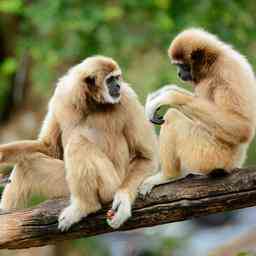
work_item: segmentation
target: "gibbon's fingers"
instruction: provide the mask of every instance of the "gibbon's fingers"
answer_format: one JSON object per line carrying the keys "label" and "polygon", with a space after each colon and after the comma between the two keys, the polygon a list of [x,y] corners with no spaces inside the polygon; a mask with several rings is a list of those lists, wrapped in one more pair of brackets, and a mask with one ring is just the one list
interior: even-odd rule
{"label": "gibbon's fingers", "polygon": [[115,194],[112,206],[112,211],[114,214],[110,217],[112,218],[107,218],[107,223],[114,229],[116,229],[120,227],[127,219],[131,217],[131,204],[129,196],[129,193],[119,191]]}
{"label": "gibbon's fingers", "polygon": [[158,113],[159,109],[160,111],[160,106],[159,108],[157,108],[153,115],[153,116],[150,121],[154,124],[158,125],[162,125],[164,122],[163,116],[159,116]]}
{"label": "gibbon's fingers", "polygon": [[186,90],[179,87],[175,85],[167,85],[153,93],[148,96],[146,101],[145,108],[145,112],[147,117],[152,123],[160,125],[164,123],[164,121],[163,117],[159,116],[158,116],[157,112],[160,108],[161,106],[166,105],[171,105],[172,103],[172,92],[177,91],[175,92],[179,92],[183,94],[190,95],[192,96],[193,94]]}

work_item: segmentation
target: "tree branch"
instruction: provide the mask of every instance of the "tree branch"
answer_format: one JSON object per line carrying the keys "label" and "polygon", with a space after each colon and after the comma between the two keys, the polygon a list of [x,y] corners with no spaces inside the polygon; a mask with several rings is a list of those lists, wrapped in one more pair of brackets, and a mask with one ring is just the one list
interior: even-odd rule
{"label": "tree branch", "polygon": [[[156,187],[149,196],[144,199],[140,198],[137,200],[133,208],[133,217],[124,224],[121,230],[129,230],[143,227],[147,227],[184,220],[192,217],[196,217],[229,210],[239,209],[256,205],[256,168],[248,168],[244,169],[237,169],[230,175],[220,178],[196,176],[182,179],[178,181]],[[57,228],[57,219],[61,209],[68,204],[67,200],[58,199],[45,202],[34,208],[0,213],[0,248],[4,248],[15,249],[32,247],[55,243],[59,241],[91,236],[115,231],[107,225],[105,214],[111,205],[104,206],[102,210],[95,214],[91,215],[72,227],[68,232],[60,232]]]}

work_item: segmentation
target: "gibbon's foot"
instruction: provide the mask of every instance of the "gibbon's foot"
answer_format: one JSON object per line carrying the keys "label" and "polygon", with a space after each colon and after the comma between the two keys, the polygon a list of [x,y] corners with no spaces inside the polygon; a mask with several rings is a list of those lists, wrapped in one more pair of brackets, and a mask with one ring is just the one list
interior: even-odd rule
{"label": "gibbon's foot", "polygon": [[158,173],[154,175],[149,177],[143,181],[139,188],[139,193],[143,196],[145,196],[150,193],[154,186],[165,183],[168,183],[170,180],[164,176],[162,172],[158,172]]}
{"label": "gibbon's foot", "polygon": [[145,196],[150,193],[154,186],[164,184],[178,180],[183,178],[183,176],[172,177],[166,177],[161,173],[163,172],[160,172],[156,174],[147,178],[140,186],[139,188],[139,192],[142,196],[146,197]]}
{"label": "gibbon's foot", "polygon": [[74,205],[71,204],[62,211],[58,219],[59,224],[58,225],[58,229],[60,229],[63,233],[63,231],[67,231],[72,225],[78,222],[84,217],[86,217],[81,211],[79,208]]}
{"label": "gibbon's foot", "polygon": [[114,199],[112,205],[112,209],[108,211],[107,216],[107,221],[108,225],[115,229],[119,228],[127,219],[131,217],[131,204],[129,196],[129,194],[125,192],[117,192],[114,197]]}
{"label": "gibbon's foot", "polygon": [[151,191],[155,185],[153,177],[155,176],[152,176],[148,178],[140,185],[139,190],[139,194],[140,194],[144,197],[151,192]]}

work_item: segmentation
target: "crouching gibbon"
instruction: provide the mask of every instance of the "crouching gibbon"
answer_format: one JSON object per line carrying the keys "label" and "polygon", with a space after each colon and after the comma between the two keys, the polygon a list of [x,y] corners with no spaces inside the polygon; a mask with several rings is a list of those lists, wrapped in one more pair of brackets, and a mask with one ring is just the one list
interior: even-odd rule
{"label": "crouching gibbon", "polygon": [[[158,167],[156,138],[153,128],[146,118],[142,106],[139,102],[135,93],[128,84],[123,81],[121,70],[116,62],[111,58],[100,56],[94,56],[86,59],[81,63],[71,68],[59,81],[49,104],[49,109],[40,133],[38,140],[16,142],[0,146],[0,157],[1,163],[13,163],[15,167],[11,175],[11,181],[4,190],[1,205],[2,210],[24,206],[31,194],[39,193],[49,198],[60,197],[70,195],[70,204],[61,213],[59,217],[59,229],[66,230],[72,225],[88,215],[100,209],[102,204],[113,201],[112,209],[115,215],[107,220],[112,228],[118,228],[125,220],[131,216],[131,206],[136,197],[138,187],[146,177],[152,175]],[[64,161],[59,159],[64,155]]]}
{"label": "crouching gibbon", "polygon": [[[191,83],[193,87],[192,93],[175,85],[168,85],[148,96],[146,104],[146,115],[153,123],[161,125],[159,141],[160,147],[160,159],[162,171],[153,176],[146,179],[140,188],[141,194],[147,194],[156,184],[162,184],[179,177],[185,176],[191,172],[199,174],[208,174],[215,169],[223,169],[229,172],[235,167],[240,167],[245,160],[248,147],[255,134],[256,102],[256,85],[253,70],[245,57],[215,36],[201,29],[193,28],[182,32],[174,39],[169,48],[168,54],[172,62],[178,69],[178,76],[184,81]],[[157,111],[163,104],[171,107],[162,118]]]}

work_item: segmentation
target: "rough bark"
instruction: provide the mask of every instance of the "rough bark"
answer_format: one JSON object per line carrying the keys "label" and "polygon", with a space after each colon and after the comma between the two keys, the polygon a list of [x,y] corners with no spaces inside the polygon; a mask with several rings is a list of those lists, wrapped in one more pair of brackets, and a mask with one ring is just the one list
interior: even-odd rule
{"label": "rough bark", "polygon": [[[191,218],[205,215],[248,207],[256,205],[256,168],[247,168],[245,169],[235,169],[231,175],[220,177],[212,177],[192,176],[164,185],[155,188],[150,195],[145,198],[138,198],[133,208],[133,215],[131,219],[126,222],[120,230],[127,230],[145,227],[149,227],[162,224],[185,220]],[[58,241],[66,240],[97,235],[114,231],[107,225],[105,215],[110,206],[106,205],[103,209],[96,213],[91,215],[72,227],[68,232],[60,232],[57,228],[57,218],[62,208],[68,204],[67,200],[61,199],[47,201],[33,208],[0,213],[0,248],[6,248],[13,249],[33,247],[56,243]]]}

